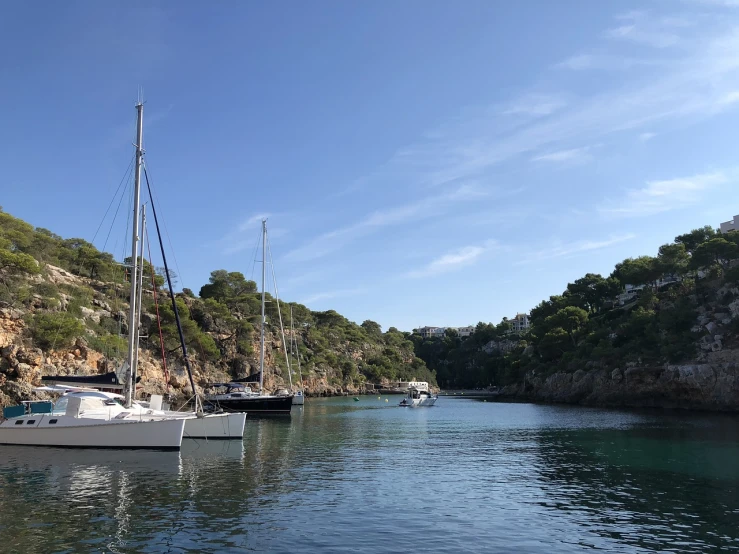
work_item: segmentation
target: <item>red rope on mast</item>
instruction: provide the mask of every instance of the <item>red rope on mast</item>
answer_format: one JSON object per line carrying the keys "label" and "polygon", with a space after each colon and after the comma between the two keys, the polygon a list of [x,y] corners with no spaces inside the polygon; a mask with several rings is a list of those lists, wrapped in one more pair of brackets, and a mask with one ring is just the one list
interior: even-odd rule
{"label": "red rope on mast", "polygon": [[[169,393],[169,376],[166,361],[166,357],[163,339],[157,296],[156,290],[157,290],[155,279],[154,267],[152,263],[151,265],[152,286],[156,312],[157,320],[160,342],[163,365],[164,377],[165,375],[166,389],[167,393]],[[146,237],[148,251],[150,260],[152,259],[151,255],[149,237]]]}

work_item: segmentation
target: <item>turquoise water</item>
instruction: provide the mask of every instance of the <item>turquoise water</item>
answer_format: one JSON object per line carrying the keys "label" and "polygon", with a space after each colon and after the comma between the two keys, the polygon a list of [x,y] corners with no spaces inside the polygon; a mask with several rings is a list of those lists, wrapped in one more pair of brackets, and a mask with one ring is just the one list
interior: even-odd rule
{"label": "turquoise water", "polygon": [[360,403],[347,399],[307,399],[305,407],[288,418],[248,420],[244,443],[185,441],[181,453],[88,451],[0,447],[0,552],[347,552],[575,552],[601,550],[612,552],[686,552],[739,551],[739,417],[625,412],[583,408],[494,403],[444,397],[429,409],[404,409],[376,397],[363,397]]}

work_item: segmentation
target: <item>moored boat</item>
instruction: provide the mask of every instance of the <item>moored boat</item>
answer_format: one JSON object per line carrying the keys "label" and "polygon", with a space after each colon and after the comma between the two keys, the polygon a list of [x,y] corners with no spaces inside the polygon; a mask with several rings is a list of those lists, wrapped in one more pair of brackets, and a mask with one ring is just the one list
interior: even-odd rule
{"label": "moored boat", "polygon": [[[3,414],[6,419],[0,425],[0,444],[56,447],[145,449],[180,450],[185,424],[185,419],[157,419],[123,412],[122,406],[120,410],[108,404],[101,398],[80,395],[55,410],[51,402],[27,402],[20,406],[5,408]],[[97,415],[103,413],[108,414],[104,418]]]}
{"label": "moored boat", "polygon": [[408,390],[405,398],[399,404],[400,407],[429,407],[434,405],[438,397],[437,395],[433,395],[431,392],[413,387],[408,389]]}
{"label": "moored boat", "polygon": [[260,394],[242,383],[231,382],[229,383],[217,383],[210,385],[216,392],[206,396],[206,400],[212,404],[213,408],[221,409],[225,412],[247,412],[251,415],[267,415],[290,414],[293,401],[293,395],[274,395]]}
{"label": "moored boat", "polygon": [[[246,413],[215,413],[207,414],[188,411],[175,411],[159,409],[161,405],[161,396],[153,395],[151,404],[147,406],[132,399],[130,407],[125,408],[125,397],[118,394],[92,390],[85,391],[71,391],[61,397],[55,405],[55,411],[63,410],[71,398],[80,397],[101,399],[108,409],[87,413],[87,417],[111,418],[111,411],[119,414],[124,411],[132,417],[146,418],[152,420],[170,420],[181,419],[185,421],[183,438],[190,439],[207,439],[212,440],[239,439],[243,438],[246,418]],[[121,408],[114,408],[115,404]]]}

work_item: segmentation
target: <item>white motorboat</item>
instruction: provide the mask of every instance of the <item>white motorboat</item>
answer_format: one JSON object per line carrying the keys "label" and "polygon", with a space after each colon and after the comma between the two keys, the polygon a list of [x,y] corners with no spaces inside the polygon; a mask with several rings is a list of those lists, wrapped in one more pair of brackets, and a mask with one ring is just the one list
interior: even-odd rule
{"label": "white motorboat", "polygon": [[302,390],[297,390],[293,396],[292,400],[292,404],[295,405],[304,405],[304,402],[305,398]]}
{"label": "white motorboat", "polygon": [[304,405],[304,400],[303,391],[299,390],[294,393],[290,393],[287,389],[280,389],[274,394],[277,396],[292,396],[292,405]]}
{"label": "white motorboat", "polygon": [[430,392],[425,390],[421,390],[417,388],[412,387],[408,389],[406,397],[399,404],[400,407],[429,407],[434,405],[438,397]]}
{"label": "white motorboat", "polygon": [[136,415],[126,411],[116,403],[106,403],[105,399],[87,394],[80,394],[66,402],[55,411],[51,402],[26,402],[22,405],[4,409],[3,415],[6,419],[0,425],[0,444],[61,447],[180,450],[186,419],[165,419],[148,417],[142,414]]}
{"label": "white motorboat", "polygon": [[118,394],[93,390],[84,391],[71,391],[62,396],[55,405],[54,412],[59,412],[64,410],[70,398],[80,397],[101,399],[107,408],[96,413],[88,412],[87,417],[109,418],[111,413],[128,413],[133,417],[145,418],[155,420],[168,420],[181,419],[185,421],[183,438],[217,440],[243,438],[246,419],[246,413],[222,413],[206,414],[189,411],[173,411],[160,409],[162,396],[153,395],[149,407],[132,399],[130,408],[125,408],[125,397]]}

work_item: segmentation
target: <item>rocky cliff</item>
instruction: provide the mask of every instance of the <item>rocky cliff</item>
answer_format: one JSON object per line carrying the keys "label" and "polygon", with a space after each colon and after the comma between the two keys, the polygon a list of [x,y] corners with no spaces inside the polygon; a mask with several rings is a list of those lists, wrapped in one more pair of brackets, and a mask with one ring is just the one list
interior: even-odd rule
{"label": "rocky cliff", "polygon": [[627,368],[578,370],[573,373],[558,372],[545,377],[531,375],[527,377],[526,384],[512,385],[503,388],[498,398],[609,407],[649,407],[739,412],[739,350],[728,350],[709,355],[707,360],[701,363],[678,364],[653,367],[645,366],[631,366]]}

